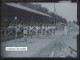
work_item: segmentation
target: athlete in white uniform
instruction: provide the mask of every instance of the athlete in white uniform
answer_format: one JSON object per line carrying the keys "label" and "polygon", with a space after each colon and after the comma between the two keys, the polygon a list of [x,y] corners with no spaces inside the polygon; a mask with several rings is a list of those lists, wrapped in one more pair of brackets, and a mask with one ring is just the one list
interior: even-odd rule
{"label": "athlete in white uniform", "polygon": [[33,29],[33,35],[36,35],[37,33],[37,28],[34,24]]}
{"label": "athlete in white uniform", "polygon": [[[16,26],[16,36],[17,38],[18,32],[21,32],[21,25],[20,24]],[[19,37],[19,39],[20,39],[20,38]]]}
{"label": "athlete in white uniform", "polygon": [[33,29],[34,27],[33,26],[29,26],[29,33],[32,39],[33,33]]}
{"label": "athlete in white uniform", "polygon": [[42,29],[42,34],[45,35],[45,26],[43,24]]}
{"label": "athlete in white uniform", "polygon": [[26,25],[23,30],[23,37],[26,42],[27,42],[27,34],[28,30],[27,32],[28,27]]}
{"label": "athlete in white uniform", "polygon": [[17,27],[17,32],[22,31],[20,30],[21,26],[20,23]]}
{"label": "athlete in white uniform", "polygon": [[49,36],[51,31],[49,30],[51,29],[49,25],[48,27],[48,34]]}
{"label": "athlete in white uniform", "polygon": [[38,26],[36,26],[36,34],[38,38],[40,34],[40,27]]}
{"label": "athlete in white uniform", "polygon": [[49,34],[52,35],[52,26],[50,24],[49,29]]}
{"label": "athlete in white uniform", "polygon": [[56,34],[55,33],[55,26],[53,24],[52,29],[52,35]]}
{"label": "athlete in white uniform", "polygon": [[64,29],[64,35],[67,35],[67,26],[65,26]]}
{"label": "athlete in white uniform", "polygon": [[45,29],[46,31],[46,38],[48,35],[49,31],[47,30],[49,30],[47,25]]}

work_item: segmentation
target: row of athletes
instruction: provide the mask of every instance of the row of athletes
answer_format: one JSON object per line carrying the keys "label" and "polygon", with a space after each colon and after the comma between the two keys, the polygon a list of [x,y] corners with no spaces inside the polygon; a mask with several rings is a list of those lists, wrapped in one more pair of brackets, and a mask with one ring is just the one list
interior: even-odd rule
{"label": "row of athletes", "polygon": [[48,36],[46,35],[53,35],[55,32],[55,26],[24,26],[23,31],[23,35],[32,35],[30,36],[35,35],[39,36],[40,34]]}
{"label": "row of athletes", "polygon": [[[29,25],[25,25],[23,26],[19,24],[20,25],[15,26],[11,27],[13,26],[8,26],[7,32],[9,29],[9,34],[11,30],[12,33],[15,28],[16,33],[17,32],[18,33],[19,32],[23,32],[23,36],[25,34],[29,36],[29,35],[33,36],[31,35],[39,35],[40,34],[45,35],[49,34],[48,35],[52,34],[51,35],[55,33],[54,30],[55,32],[55,26],[53,25],[48,26],[50,25],[44,25],[40,26],[36,25],[31,26]],[[14,28],[13,28],[13,27],[14,27]]]}
{"label": "row of athletes", "polygon": [[23,29],[23,37],[26,42],[27,42],[27,37],[30,36],[32,37],[33,35],[37,35],[38,38],[41,34],[42,35],[48,37],[49,35],[53,35],[55,32],[55,26],[25,26]]}

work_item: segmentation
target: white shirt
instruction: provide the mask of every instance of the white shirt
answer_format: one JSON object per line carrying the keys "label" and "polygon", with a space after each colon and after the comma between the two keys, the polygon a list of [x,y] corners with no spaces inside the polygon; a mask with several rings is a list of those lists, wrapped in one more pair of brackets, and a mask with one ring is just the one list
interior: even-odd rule
{"label": "white shirt", "polygon": [[23,31],[23,34],[27,34],[27,30],[25,28]]}
{"label": "white shirt", "polygon": [[24,26],[24,29],[27,29],[28,27],[29,26]]}
{"label": "white shirt", "polygon": [[38,26],[36,26],[36,29],[39,30],[41,28]]}
{"label": "white shirt", "polygon": [[44,25],[43,27],[42,25],[42,29],[45,29]]}
{"label": "white shirt", "polygon": [[50,25],[49,27],[48,25],[48,30],[51,29]]}
{"label": "white shirt", "polygon": [[25,26],[23,30],[23,34],[27,34],[27,30],[28,26]]}
{"label": "white shirt", "polygon": [[55,29],[55,26],[52,26],[52,29]]}
{"label": "white shirt", "polygon": [[14,26],[8,26],[8,28],[12,28]]}
{"label": "white shirt", "polygon": [[47,27],[44,29],[49,30],[49,28]]}
{"label": "white shirt", "polygon": [[30,30],[33,30],[33,27],[30,26]]}
{"label": "white shirt", "polygon": [[64,34],[68,35],[67,34],[67,26],[65,26],[64,29]]}

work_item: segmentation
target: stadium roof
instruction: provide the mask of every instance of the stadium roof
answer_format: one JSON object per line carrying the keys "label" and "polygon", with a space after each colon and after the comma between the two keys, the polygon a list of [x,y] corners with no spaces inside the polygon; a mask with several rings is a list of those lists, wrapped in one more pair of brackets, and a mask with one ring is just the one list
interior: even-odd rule
{"label": "stadium roof", "polygon": [[51,16],[42,12],[29,8],[15,3],[4,3],[10,6],[14,7],[25,10],[31,12],[36,13],[41,15],[46,16],[51,18]]}

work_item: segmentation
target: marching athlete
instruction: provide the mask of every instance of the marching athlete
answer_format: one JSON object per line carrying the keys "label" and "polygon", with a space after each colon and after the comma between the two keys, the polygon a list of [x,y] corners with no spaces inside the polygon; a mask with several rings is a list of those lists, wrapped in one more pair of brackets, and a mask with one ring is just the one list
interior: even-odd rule
{"label": "marching athlete", "polygon": [[45,32],[46,28],[44,24],[42,27],[42,31],[43,37],[45,34]]}
{"label": "marching athlete", "polygon": [[32,39],[33,33],[33,29],[34,27],[33,26],[29,26],[29,34],[31,37]]}
{"label": "marching athlete", "polygon": [[53,24],[52,29],[52,35],[56,34],[55,33],[55,26]]}
{"label": "marching athlete", "polygon": [[23,37],[26,42],[27,42],[27,34],[28,30],[27,32],[28,27],[26,25],[23,29]]}
{"label": "marching athlete", "polygon": [[38,38],[40,34],[40,27],[38,26],[36,26],[36,34]]}
{"label": "marching athlete", "polygon": [[64,28],[64,35],[68,35],[67,34],[68,29],[67,31],[67,25],[65,25]]}
{"label": "marching athlete", "polygon": [[46,36],[47,38],[49,34],[49,30],[47,25],[46,27]]}

